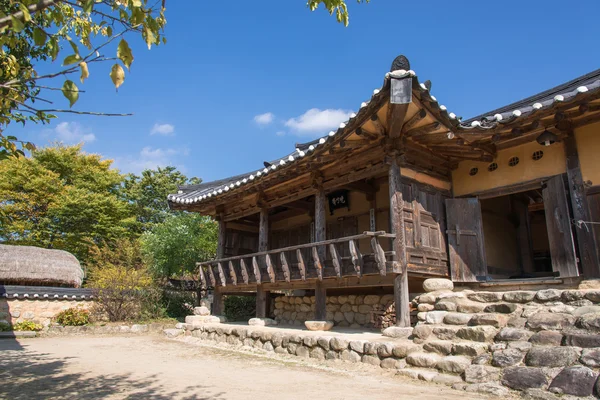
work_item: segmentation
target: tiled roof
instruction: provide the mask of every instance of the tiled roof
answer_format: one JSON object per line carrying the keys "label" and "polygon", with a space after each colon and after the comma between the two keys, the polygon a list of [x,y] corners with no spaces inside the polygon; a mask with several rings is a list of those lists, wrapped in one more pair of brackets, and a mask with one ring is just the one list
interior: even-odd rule
{"label": "tiled roof", "polygon": [[413,90],[417,90],[423,100],[427,100],[438,111],[441,118],[440,122],[449,127],[456,133],[483,132],[501,125],[514,122],[518,118],[523,118],[544,109],[550,108],[558,103],[570,101],[582,93],[600,91],[600,69],[576,79],[520,101],[462,122],[454,113],[448,111],[446,106],[440,104],[424,83],[420,83],[414,71],[398,70],[386,74],[382,87],[375,89],[370,99],[362,103],[357,113],[352,113],[349,120],[340,124],[339,128],[325,136],[304,144],[297,144],[294,152],[271,162],[269,167],[260,168],[254,171],[228,178],[196,185],[189,185],[180,187],[179,192],[168,196],[169,203],[186,204],[194,204],[211,199],[224,193],[242,188],[246,185],[260,179],[273,172],[288,168],[303,158],[308,157],[320,146],[327,146],[334,137],[348,133],[346,127],[351,121],[367,112],[367,106],[373,102],[384,103],[386,98],[380,95],[384,89],[388,89],[391,78],[398,79],[412,77],[413,81]]}

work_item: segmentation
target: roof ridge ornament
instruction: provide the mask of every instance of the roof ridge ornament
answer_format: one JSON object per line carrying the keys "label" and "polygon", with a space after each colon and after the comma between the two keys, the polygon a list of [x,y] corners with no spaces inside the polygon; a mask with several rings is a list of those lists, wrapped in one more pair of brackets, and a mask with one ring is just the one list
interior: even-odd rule
{"label": "roof ridge ornament", "polygon": [[409,71],[411,69],[410,67],[410,63],[407,57],[403,55],[398,55],[393,61],[391,65],[390,72],[401,70]]}

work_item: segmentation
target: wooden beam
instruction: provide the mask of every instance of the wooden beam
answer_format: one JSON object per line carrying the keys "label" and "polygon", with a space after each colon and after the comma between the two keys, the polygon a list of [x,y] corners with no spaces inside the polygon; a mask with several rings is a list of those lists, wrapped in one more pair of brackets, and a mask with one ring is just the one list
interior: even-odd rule
{"label": "wooden beam", "polygon": [[[269,236],[270,232],[269,221],[269,209],[265,207],[260,209],[259,222],[259,235],[258,248],[259,252],[269,250]],[[256,318],[266,318],[269,311],[267,302],[268,302],[269,293],[263,289],[261,285],[257,285],[256,306]],[[257,279],[257,283],[261,281],[260,274],[261,264],[262,266],[261,260],[254,257],[253,262]],[[273,282],[272,277],[270,282]]]}
{"label": "wooden beam", "polygon": [[587,278],[600,278],[600,267],[593,232],[580,224],[577,224],[578,221],[591,221],[589,206],[586,195],[580,164],[575,136],[572,132],[564,141],[564,146],[567,163],[567,172],[572,210],[576,228],[575,231],[578,244],[579,256],[583,274]]}
{"label": "wooden beam", "polygon": [[370,119],[372,124],[374,125],[377,131],[377,134],[382,135],[386,134],[386,130],[381,122],[376,112],[371,117]]}
{"label": "wooden beam", "polygon": [[[319,249],[313,247],[313,257],[315,266],[317,269],[319,279],[315,282],[315,320],[322,321],[326,320],[326,288],[322,286],[322,280],[323,270],[321,260],[324,262],[326,253],[325,248],[321,245]],[[318,187],[315,196],[315,236],[315,241],[318,242],[326,240],[326,200],[324,191],[322,187]]]}
{"label": "wooden beam", "polygon": [[379,138],[381,136],[376,133],[373,133],[368,131],[361,127],[358,127],[355,132],[358,136],[364,137],[370,140],[375,140]]}
{"label": "wooden beam", "polygon": [[421,108],[403,125],[403,131],[405,131],[410,130],[413,126],[417,124],[427,116],[427,114],[426,110]]}
{"label": "wooden beam", "polygon": [[437,122],[433,122],[433,123],[423,126],[411,129],[404,132],[404,136],[409,137],[417,137],[421,135],[428,135],[442,127],[443,127],[441,123]]}
{"label": "wooden beam", "polygon": [[348,184],[344,185],[344,188],[354,191],[361,192],[367,194],[372,194],[377,192],[378,188],[377,187],[366,182],[360,181],[355,181],[357,182],[352,182]]}
{"label": "wooden beam", "polygon": [[217,259],[224,258],[226,241],[226,224],[224,220],[220,219],[219,218],[218,225],[218,230],[217,253]]}
{"label": "wooden beam", "polygon": [[389,126],[388,136],[393,139],[398,138],[402,135],[402,128],[405,122],[406,114],[408,110],[410,104],[391,104],[391,102],[389,106],[388,119],[388,128]]}

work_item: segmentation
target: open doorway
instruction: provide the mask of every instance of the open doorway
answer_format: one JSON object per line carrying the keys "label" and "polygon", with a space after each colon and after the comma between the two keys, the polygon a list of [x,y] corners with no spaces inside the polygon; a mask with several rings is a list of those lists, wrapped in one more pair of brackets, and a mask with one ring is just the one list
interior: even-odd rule
{"label": "open doorway", "polygon": [[537,189],[481,200],[482,217],[488,274],[492,279],[515,278],[528,278],[548,276],[552,275],[552,262],[544,202],[544,197],[541,189]]}

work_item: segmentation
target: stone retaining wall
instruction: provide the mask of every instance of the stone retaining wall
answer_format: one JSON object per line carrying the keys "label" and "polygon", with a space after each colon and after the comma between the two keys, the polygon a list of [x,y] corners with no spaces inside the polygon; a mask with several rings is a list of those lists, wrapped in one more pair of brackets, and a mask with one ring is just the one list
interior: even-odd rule
{"label": "stone retaining wall", "polygon": [[[327,320],[334,321],[336,326],[358,328],[364,327],[385,328],[395,323],[395,309],[392,294],[383,295],[351,295],[327,296],[326,304]],[[295,325],[303,325],[305,321],[314,319],[315,301],[315,296],[296,296],[292,297],[280,296],[275,298],[273,314],[275,318],[280,324]],[[416,311],[413,316],[416,323]]]}
{"label": "stone retaining wall", "polygon": [[93,305],[93,301],[85,300],[61,299],[53,299],[35,298],[31,298],[16,298],[0,299],[0,322],[11,324],[24,321],[31,321],[42,324],[45,327],[49,326],[57,314],[66,309],[79,306],[88,310]]}

